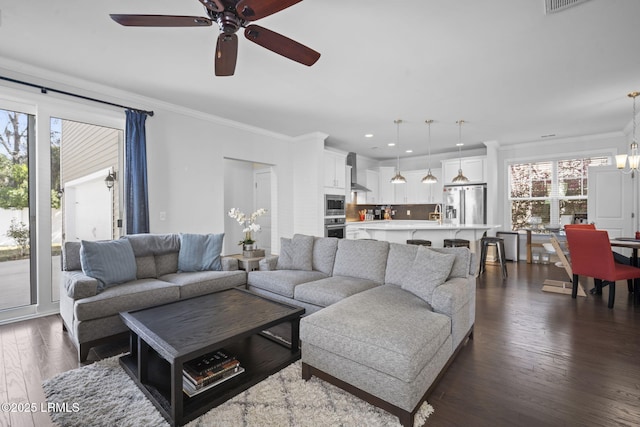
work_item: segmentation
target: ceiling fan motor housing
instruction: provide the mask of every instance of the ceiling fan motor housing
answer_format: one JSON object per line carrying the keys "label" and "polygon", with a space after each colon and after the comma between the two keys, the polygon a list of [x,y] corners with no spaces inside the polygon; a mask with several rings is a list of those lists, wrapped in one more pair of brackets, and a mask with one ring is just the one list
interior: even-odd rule
{"label": "ceiling fan motor housing", "polygon": [[237,16],[231,12],[226,11],[221,13],[218,13],[215,19],[223,33],[236,33],[242,25],[243,21]]}

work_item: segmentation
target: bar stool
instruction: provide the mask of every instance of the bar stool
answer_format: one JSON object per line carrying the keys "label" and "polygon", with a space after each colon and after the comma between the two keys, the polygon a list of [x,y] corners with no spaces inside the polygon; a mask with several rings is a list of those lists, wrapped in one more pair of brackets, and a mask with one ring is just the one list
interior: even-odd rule
{"label": "bar stool", "polygon": [[461,239],[444,239],[444,247],[465,247],[470,248],[470,242],[469,240]]}
{"label": "bar stool", "polygon": [[505,255],[504,239],[497,237],[489,237],[485,236],[481,238],[481,252],[479,270],[479,274],[481,274],[485,271],[485,267],[487,251],[489,246],[496,246],[498,256],[502,271],[503,279],[508,276],[507,271]]}
{"label": "bar stool", "polygon": [[431,241],[427,240],[417,239],[410,239],[406,241],[406,244],[411,245],[430,246],[431,246]]}

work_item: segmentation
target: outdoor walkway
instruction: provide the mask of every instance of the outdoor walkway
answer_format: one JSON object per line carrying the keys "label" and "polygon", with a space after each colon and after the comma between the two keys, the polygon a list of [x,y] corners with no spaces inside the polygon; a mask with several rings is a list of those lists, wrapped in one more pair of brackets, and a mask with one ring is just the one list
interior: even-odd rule
{"label": "outdoor walkway", "polygon": [[[30,304],[29,267],[29,259],[9,261],[0,262],[0,295],[2,296],[0,300],[0,310],[28,305]],[[52,264],[55,268],[53,270],[53,284],[54,282],[53,290],[56,296],[59,288],[60,273],[59,269],[61,257],[57,256],[52,258]]]}

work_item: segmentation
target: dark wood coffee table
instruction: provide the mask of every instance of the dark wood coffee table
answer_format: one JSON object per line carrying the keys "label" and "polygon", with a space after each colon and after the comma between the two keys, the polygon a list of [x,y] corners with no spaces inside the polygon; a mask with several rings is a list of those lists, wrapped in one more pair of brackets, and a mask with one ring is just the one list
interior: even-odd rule
{"label": "dark wood coffee table", "polygon": [[[194,419],[282,369],[300,358],[299,339],[299,320],[305,309],[278,302],[238,288],[193,298],[151,308],[121,313],[121,317],[130,330],[130,354],[121,357],[120,364],[171,425],[182,425]],[[183,391],[183,364],[188,361],[222,348],[237,357],[245,371],[221,384],[189,398]],[[290,344],[262,331],[280,324],[290,326]]]}

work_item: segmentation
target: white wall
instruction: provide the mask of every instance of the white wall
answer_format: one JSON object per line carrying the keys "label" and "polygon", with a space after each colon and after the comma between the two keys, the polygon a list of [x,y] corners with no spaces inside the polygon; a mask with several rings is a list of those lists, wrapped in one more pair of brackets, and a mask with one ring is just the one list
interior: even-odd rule
{"label": "white wall", "polygon": [[[147,119],[147,143],[150,221],[151,232],[158,233],[188,232],[193,233],[211,233],[225,230],[225,188],[237,185],[233,180],[233,172],[225,176],[225,158],[272,164],[278,177],[278,206],[277,227],[283,235],[293,234],[292,207],[293,179],[292,141],[288,139],[254,129],[223,123],[210,116],[189,115],[156,108],[154,117]],[[160,212],[164,213],[164,220],[160,219]],[[248,200],[252,201],[252,192]]]}

